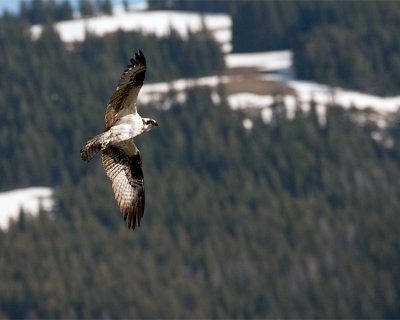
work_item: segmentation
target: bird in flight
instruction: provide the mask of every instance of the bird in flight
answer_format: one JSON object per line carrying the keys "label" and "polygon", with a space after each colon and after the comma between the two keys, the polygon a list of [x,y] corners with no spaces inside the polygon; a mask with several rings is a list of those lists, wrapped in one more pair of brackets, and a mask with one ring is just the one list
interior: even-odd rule
{"label": "bird in flight", "polygon": [[146,69],[146,60],[144,54],[139,50],[130,61],[130,64],[126,67],[121,76],[116,89],[110,98],[107,107],[105,117],[106,128],[104,132],[88,139],[80,151],[82,159],[89,162],[98,152],[102,150],[102,162],[106,173],[111,181],[113,190],[121,212],[127,222],[129,228],[135,229],[136,225],[140,227],[140,222],[144,212],[145,197],[144,182],[140,153],[134,142],[133,138],[159,125],[155,120],[148,118],[142,118],[137,111],[137,97],[144,81]]}

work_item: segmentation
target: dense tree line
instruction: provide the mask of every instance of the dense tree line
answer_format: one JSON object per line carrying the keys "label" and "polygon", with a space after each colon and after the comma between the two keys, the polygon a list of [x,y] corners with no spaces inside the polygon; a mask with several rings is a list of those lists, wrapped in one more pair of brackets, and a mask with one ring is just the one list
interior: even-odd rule
{"label": "dense tree line", "polygon": [[45,23],[51,21],[59,21],[72,19],[73,15],[73,10],[68,0],[58,1],[51,0],[47,1],[41,0],[34,0],[30,1],[20,1],[20,17],[27,20],[32,24],[36,24]]}
{"label": "dense tree line", "polygon": [[229,13],[237,5],[232,1],[206,1],[194,0],[190,1],[180,0],[148,0],[147,2],[150,10],[175,10],[192,11],[206,13]]}
{"label": "dense tree line", "polygon": [[[18,15],[32,24],[41,24],[50,22],[54,22],[72,19],[74,15],[73,12],[74,10],[69,0],[62,0],[58,1],[54,0],[33,0],[31,1],[21,1]],[[99,14],[112,14],[112,4],[111,0],[80,0],[78,4],[78,11],[81,17],[90,17]]]}
{"label": "dense tree line", "polygon": [[[204,75],[223,71],[222,54],[208,37],[191,35],[185,40],[172,33],[168,39],[121,32],[101,39],[88,35],[86,41],[73,47],[65,47],[50,26],[37,42],[29,40],[26,19],[4,16],[0,22],[0,190],[33,185],[49,185],[56,189],[56,206],[52,215],[42,211],[38,218],[31,219],[22,211],[19,220],[6,231],[0,231],[0,318],[17,318],[400,318],[400,282],[398,268],[400,245],[398,233],[400,202],[400,165],[399,122],[395,120],[386,132],[396,139],[390,150],[370,137],[377,128],[372,122],[361,126],[355,120],[358,113],[335,106],[328,108],[326,124],[320,125],[314,105],[308,113],[298,108],[294,120],[287,120],[283,103],[276,99],[271,124],[264,123],[258,113],[233,112],[227,105],[223,87],[219,88],[221,100],[217,105],[211,101],[209,88],[189,89],[185,103],[175,102],[167,112],[149,104],[140,108],[142,114],[157,119],[160,127],[135,140],[141,150],[146,184],[146,208],[141,227],[134,232],[127,230],[113,198],[113,194],[98,157],[89,165],[80,160],[79,149],[87,137],[101,130],[106,102],[128,58],[140,47],[146,53],[149,70],[146,81],[168,81],[177,77]],[[243,117],[250,117],[254,125],[251,130],[243,129]],[[202,56],[215,57],[203,65]]]}

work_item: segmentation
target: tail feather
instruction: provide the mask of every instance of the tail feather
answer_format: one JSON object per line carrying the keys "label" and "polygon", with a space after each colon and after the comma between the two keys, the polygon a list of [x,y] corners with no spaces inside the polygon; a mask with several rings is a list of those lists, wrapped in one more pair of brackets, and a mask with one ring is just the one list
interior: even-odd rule
{"label": "tail feather", "polygon": [[104,133],[95,136],[88,139],[80,151],[81,156],[84,161],[88,161],[92,159],[102,148],[102,144],[104,143]]}

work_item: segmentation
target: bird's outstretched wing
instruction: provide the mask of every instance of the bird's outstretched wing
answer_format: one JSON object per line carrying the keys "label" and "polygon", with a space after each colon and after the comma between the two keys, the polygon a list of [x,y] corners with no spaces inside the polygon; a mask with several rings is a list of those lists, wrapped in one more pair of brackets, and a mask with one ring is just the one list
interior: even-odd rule
{"label": "bird's outstretched wing", "polygon": [[115,91],[110,98],[108,103],[105,117],[106,129],[107,130],[119,119],[119,112],[126,109],[125,114],[130,113],[136,113],[136,100],[141,87],[142,87],[145,76],[146,68],[146,60],[144,55],[139,49],[139,52],[135,54],[134,58],[132,58],[122,74]]}
{"label": "bird's outstretched wing", "polygon": [[143,216],[144,210],[145,197],[143,173],[142,169],[140,153],[132,141],[128,140],[116,145],[112,145],[104,150],[102,156],[102,160],[105,171],[112,183],[112,187],[121,212],[128,224],[128,228],[135,229],[136,225],[140,227],[140,221]]}

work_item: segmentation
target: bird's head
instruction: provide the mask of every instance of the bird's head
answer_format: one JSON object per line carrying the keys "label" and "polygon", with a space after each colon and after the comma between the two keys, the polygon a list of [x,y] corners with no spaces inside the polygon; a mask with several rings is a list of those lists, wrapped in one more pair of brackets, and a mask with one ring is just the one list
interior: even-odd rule
{"label": "bird's head", "polygon": [[146,132],[150,130],[155,126],[158,126],[157,120],[156,122],[154,119],[147,118],[143,118],[144,131]]}

